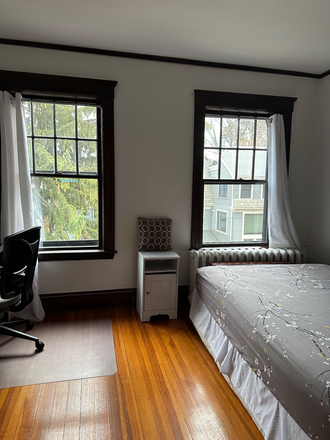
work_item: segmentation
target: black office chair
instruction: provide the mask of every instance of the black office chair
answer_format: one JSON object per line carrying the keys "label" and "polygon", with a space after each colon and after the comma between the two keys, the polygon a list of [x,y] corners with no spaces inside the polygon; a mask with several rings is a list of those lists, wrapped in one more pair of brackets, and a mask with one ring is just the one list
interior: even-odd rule
{"label": "black office chair", "polygon": [[9,321],[9,312],[19,312],[32,302],[33,298],[33,294],[32,285],[37,261],[40,237],[40,226],[26,230],[22,231],[7,237],[5,237],[3,246],[2,263],[0,286],[0,313],[4,313],[4,322],[0,322],[0,334],[11,336],[34,341],[37,350],[40,351],[44,348],[44,343],[36,337],[30,335],[12,328],[19,325],[26,324],[26,330],[32,330],[33,324],[29,319]]}

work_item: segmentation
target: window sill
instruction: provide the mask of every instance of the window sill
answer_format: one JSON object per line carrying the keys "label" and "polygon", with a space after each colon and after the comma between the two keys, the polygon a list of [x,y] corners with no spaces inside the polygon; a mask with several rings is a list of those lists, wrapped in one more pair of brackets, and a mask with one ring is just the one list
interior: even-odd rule
{"label": "window sill", "polygon": [[116,252],[115,250],[106,251],[98,249],[77,249],[73,250],[39,250],[38,261],[54,261],[77,260],[84,260],[107,259],[113,259]]}

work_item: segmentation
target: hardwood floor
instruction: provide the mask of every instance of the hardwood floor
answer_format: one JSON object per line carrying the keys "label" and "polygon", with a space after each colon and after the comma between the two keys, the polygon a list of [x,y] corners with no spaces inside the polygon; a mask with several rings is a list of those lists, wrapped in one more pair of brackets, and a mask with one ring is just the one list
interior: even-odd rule
{"label": "hardwood floor", "polygon": [[141,323],[134,307],[116,307],[73,312],[60,312],[47,314],[44,321],[67,321],[89,319],[111,318],[112,322],[118,372],[112,376],[11,388],[0,389],[0,439],[17,440],[35,439],[40,440],[78,439],[95,440],[129,439],[138,440],[202,439],[225,440],[262,440],[262,436],[242,405],[220,374],[212,358],[200,340],[188,317],[185,309],[180,312],[177,320],[157,319],[147,323]]}

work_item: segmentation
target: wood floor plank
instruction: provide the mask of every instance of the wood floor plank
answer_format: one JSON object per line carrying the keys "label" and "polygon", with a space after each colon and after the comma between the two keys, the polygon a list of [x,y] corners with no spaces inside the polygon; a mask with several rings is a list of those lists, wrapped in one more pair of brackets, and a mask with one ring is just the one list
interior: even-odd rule
{"label": "wood floor plank", "polygon": [[[189,433],[183,421],[180,423],[178,416],[180,413],[177,402],[172,391],[168,387],[168,382],[166,372],[162,370],[156,361],[156,352],[146,332],[147,328],[144,324],[140,326],[134,310],[129,317],[130,322],[127,327],[128,332],[125,332],[125,345],[130,352],[129,361],[133,372],[140,365],[140,375],[135,377],[134,380],[143,381],[148,397],[158,433],[160,439],[179,439],[190,438]],[[135,331],[128,331],[132,325],[135,321]]]}
{"label": "wood floor plank", "polygon": [[7,414],[11,400],[12,400],[12,396],[15,390],[14,388],[7,388],[3,389],[0,389],[0,439],[4,437],[1,437],[1,433],[4,429],[4,425],[7,421]]}
{"label": "wood floor plank", "polygon": [[145,359],[143,355],[141,355],[141,348],[143,345],[143,341],[138,331],[136,320],[130,319],[125,310],[119,309],[118,310],[116,317],[120,319],[121,325],[121,331],[126,352],[129,369],[129,373],[131,378],[137,405],[139,411],[142,430],[144,438],[157,439],[163,440],[159,436],[152,406],[150,400],[150,394],[146,385],[147,377]]}
{"label": "wood floor plank", "polygon": [[177,387],[172,385],[170,375],[162,360],[161,347],[158,340],[153,333],[153,326],[145,323],[140,323],[139,324],[140,331],[145,344],[148,348],[149,361],[156,381],[157,386],[164,402],[165,410],[168,417],[168,422],[172,428],[173,436],[174,439],[190,439],[192,438],[179,404],[177,397]]}
{"label": "wood floor plank", "polygon": [[[172,335],[173,340],[176,345],[178,350],[185,361],[191,368],[191,373],[196,379],[206,395],[209,406],[220,415],[223,424],[229,436],[235,435],[236,440],[244,440],[248,437],[258,435],[260,434],[252,421],[251,426],[247,426],[242,419],[226,393],[224,393],[224,388],[220,380],[221,377],[214,362],[207,362],[201,357],[192,341],[191,334],[187,333],[181,321],[177,320],[171,322],[171,328],[175,329]],[[254,432],[252,432],[251,427],[255,427]],[[245,411],[242,405],[241,411]]]}
{"label": "wood floor plank", "polygon": [[47,439],[48,437],[50,424],[51,424],[52,413],[55,394],[56,383],[48,383],[42,385],[42,388],[40,396],[36,415],[32,433],[31,438],[32,440]]}
{"label": "wood floor plank", "polygon": [[8,393],[11,397],[10,401],[4,402],[3,405],[8,405],[7,407],[6,416],[4,417],[0,432],[0,439],[23,440],[30,439],[34,420],[40,394],[41,386],[30,386],[13,388],[13,393]]}
{"label": "wood floor plank", "polygon": [[[177,397],[180,408],[185,420],[192,438],[196,440],[200,438],[210,439],[214,438],[221,439],[227,439],[226,433],[223,433],[220,422],[217,415],[210,410],[210,406],[206,396],[203,393],[201,388],[196,380],[192,375],[190,371],[190,367],[181,355],[176,346],[168,329],[168,326],[164,327],[161,323],[154,328],[157,335],[153,335],[154,338],[158,337],[163,348],[159,353],[162,355],[162,361],[166,367],[172,383],[173,389],[177,390]],[[213,436],[216,432],[216,437]]]}
{"label": "wood floor plank", "polygon": [[63,440],[74,440],[79,439],[80,435],[81,413],[82,384],[82,380],[74,380],[68,382],[68,397],[66,405],[66,410],[64,426]]}
{"label": "wood floor plank", "polygon": [[100,378],[91,378],[82,380],[81,412],[80,439],[83,440],[109,440],[111,437],[109,419],[109,411],[107,395],[103,391],[107,389],[106,377]]}
{"label": "wood floor plank", "polygon": [[48,428],[48,440],[55,440],[63,438],[64,432],[65,422],[67,411],[67,404],[68,396],[69,382],[56,382],[54,385],[54,396],[52,404],[52,410],[50,414],[50,422]]}
{"label": "wood floor plank", "polygon": [[[225,379],[220,374],[220,379],[222,387],[222,392],[227,398],[231,403],[238,416],[245,425],[248,431],[250,432],[251,438],[261,439],[263,438],[260,432],[247,411],[243,406],[237,395],[233,392],[231,388]],[[193,325],[190,320],[185,319],[180,321],[188,333],[192,343],[193,343],[196,350],[212,369],[214,375],[218,381],[219,379],[219,372],[218,368],[214,362],[212,357],[208,350],[205,350],[205,347]]]}
{"label": "wood floor plank", "polygon": [[[19,424],[16,431],[16,434],[13,440],[27,440],[31,438],[32,432],[33,422],[35,418],[36,413],[42,386],[37,386],[31,385],[23,388],[26,392],[25,397]],[[15,407],[15,413],[17,412],[18,408]]]}
{"label": "wood floor plank", "polygon": [[122,433],[124,439],[144,439],[143,435],[139,411],[136,398],[129,367],[122,331],[122,322],[117,317],[117,312],[120,313],[121,309],[119,308],[114,311],[113,327],[114,345],[115,343],[117,367],[116,380],[118,392],[118,397],[120,412]]}
{"label": "wood floor plank", "polygon": [[[131,438],[131,430],[128,424],[128,420],[127,415],[122,413],[121,410],[122,404],[121,406],[122,399],[120,398],[119,381],[117,383],[118,374],[117,374],[106,377],[107,385],[107,393],[109,409],[109,420],[112,440],[117,440]],[[123,431],[122,426],[126,426]],[[123,417],[120,415],[123,414]],[[126,434],[129,432],[129,435]]]}

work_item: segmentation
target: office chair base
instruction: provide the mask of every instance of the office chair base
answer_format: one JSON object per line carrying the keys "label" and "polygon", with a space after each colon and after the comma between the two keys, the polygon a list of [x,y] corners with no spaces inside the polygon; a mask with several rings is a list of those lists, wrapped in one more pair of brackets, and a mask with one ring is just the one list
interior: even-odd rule
{"label": "office chair base", "polygon": [[39,351],[43,350],[44,346],[45,346],[43,342],[36,337],[14,329],[13,328],[9,328],[9,324],[11,326],[15,326],[21,324],[26,324],[27,328],[31,326],[32,325],[30,329],[33,328],[33,324],[28,320],[22,320],[20,321],[12,321],[4,323],[0,323],[0,334],[3,334],[9,336],[16,337],[27,340],[34,341],[37,351]]}
{"label": "office chair base", "polygon": [[4,322],[3,320],[0,324],[0,325],[5,326],[10,328],[12,327],[21,326],[22,324],[26,324],[26,330],[28,331],[33,329],[34,325],[30,320],[26,319],[18,319],[20,320],[15,320]]}

